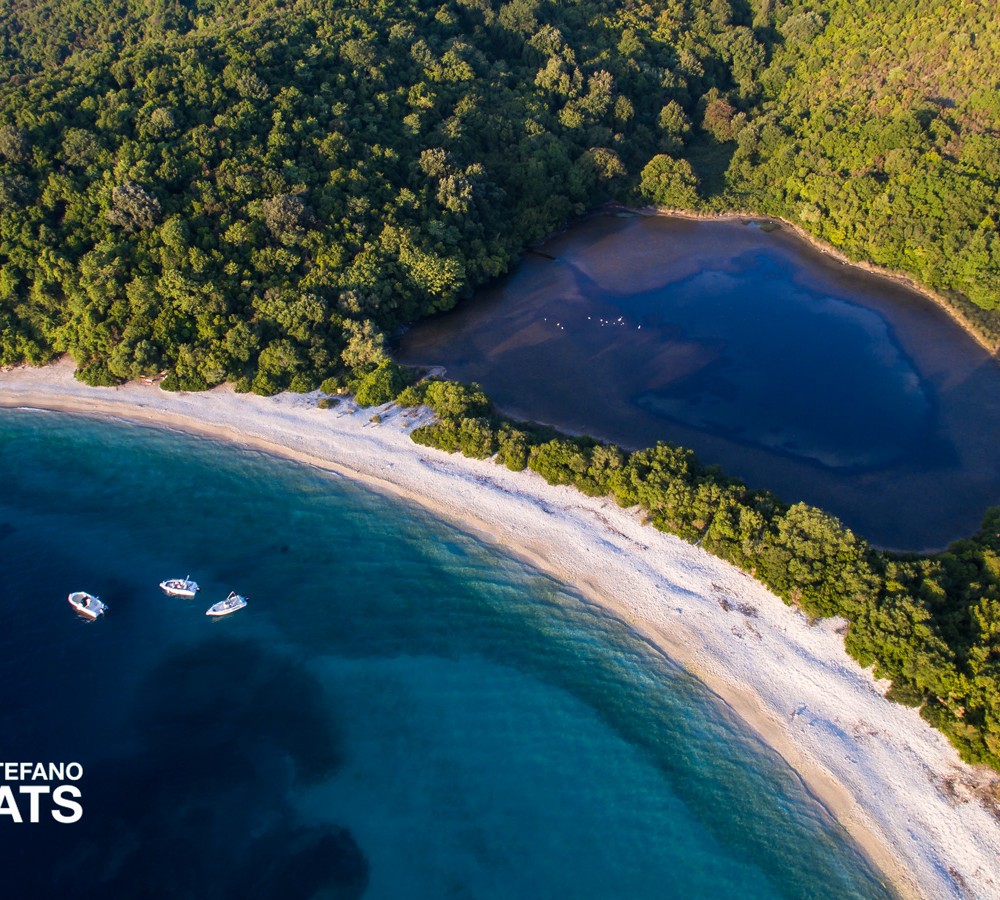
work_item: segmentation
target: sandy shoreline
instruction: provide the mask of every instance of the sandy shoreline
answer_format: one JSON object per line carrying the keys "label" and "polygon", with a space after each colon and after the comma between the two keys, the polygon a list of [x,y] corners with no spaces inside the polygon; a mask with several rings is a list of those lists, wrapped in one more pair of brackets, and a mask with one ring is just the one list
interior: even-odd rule
{"label": "sandy shoreline", "polygon": [[470,460],[413,444],[407,433],[418,420],[410,410],[380,409],[382,424],[371,423],[372,412],[346,406],[320,411],[314,395],[283,395],[273,398],[239,395],[224,387],[200,394],[166,393],[151,385],[132,384],[118,388],[90,388],[72,379],[72,365],[65,361],[40,369],[18,369],[0,373],[0,406],[46,408],[169,426],[275,452],[349,476],[379,490],[414,501],[573,586],[591,600],[614,612],[718,694],[788,761],[903,895],[930,897],[1000,897],[1000,822],[976,797],[996,777],[962,764],[943,736],[922,721],[915,711],[884,700],[884,687],[846,656],[835,620],[814,626],[740,571],[675,538],[658,533],[609,500],[587,498],[570,488],[550,486],[532,472],[512,473],[494,463]]}

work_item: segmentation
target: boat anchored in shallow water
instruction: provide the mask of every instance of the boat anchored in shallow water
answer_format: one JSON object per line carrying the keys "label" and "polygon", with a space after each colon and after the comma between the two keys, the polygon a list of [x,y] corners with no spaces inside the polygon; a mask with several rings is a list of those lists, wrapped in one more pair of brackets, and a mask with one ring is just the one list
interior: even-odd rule
{"label": "boat anchored in shallow water", "polygon": [[73,592],[68,595],[68,602],[77,612],[86,617],[91,619],[95,619],[104,614],[108,608],[99,598],[81,590],[77,592]]}
{"label": "boat anchored in shallow water", "polygon": [[162,582],[159,585],[162,591],[169,596],[189,599],[193,599],[200,589],[198,584],[188,576],[184,579],[169,579]]}
{"label": "boat anchored in shallow water", "polygon": [[226,599],[215,604],[206,611],[206,616],[218,617],[228,615],[246,606],[248,600],[235,592],[231,592]]}

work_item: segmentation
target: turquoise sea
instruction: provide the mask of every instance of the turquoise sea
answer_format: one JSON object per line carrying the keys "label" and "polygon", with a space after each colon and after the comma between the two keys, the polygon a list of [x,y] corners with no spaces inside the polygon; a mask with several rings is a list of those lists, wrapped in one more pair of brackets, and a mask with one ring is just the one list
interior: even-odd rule
{"label": "turquoise sea", "polygon": [[[848,838],[791,771],[712,695],[625,628],[560,584],[416,509],[323,472],[245,449],[168,431],[36,411],[0,410],[0,684],[0,761],[81,762],[83,819],[73,824],[15,822],[0,814],[4,897],[415,898],[880,897],[888,892]],[[93,624],[77,618],[65,600],[69,590],[99,593],[111,611]],[[156,583],[190,573],[203,587],[196,602],[165,598]],[[250,597],[248,608],[226,619],[208,620],[203,611],[233,588]]]}

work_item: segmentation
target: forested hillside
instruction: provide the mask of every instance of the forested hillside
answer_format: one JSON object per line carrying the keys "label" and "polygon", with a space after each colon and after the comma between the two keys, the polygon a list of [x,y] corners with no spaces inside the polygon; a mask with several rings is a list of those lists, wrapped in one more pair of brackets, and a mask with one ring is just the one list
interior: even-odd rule
{"label": "forested hillside", "polygon": [[203,26],[215,19],[240,22],[264,9],[293,5],[279,0],[8,0],[0,10],[0,81],[57,67],[69,58],[95,51],[116,50],[148,40],[156,41]]}
{"label": "forested hillside", "polygon": [[418,440],[500,462],[645,508],[652,522],[733,561],[812,614],[848,616],[850,652],[894,681],[895,697],[914,703],[972,760],[1000,764],[1000,518],[991,512],[980,535],[933,559],[899,559],[878,553],[825,513],[750,490],[667,445],[633,453],[533,431],[495,417],[485,396],[455,386],[410,388],[385,351],[386,332],[453,303],[508,268],[524,248],[606,198],[704,210],[750,210],[784,216],[855,257],[908,272],[961,308],[983,334],[1000,340],[1000,22],[993,0],[660,0],[654,2],[517,0],[351,0],[12,0],[0,12],[0,364],[37,363],[69,351],[90,383],[113,383],[166,370],[166,388],[200,389],[225,381],[259,393],[350,385],[363,403],[428,400],[443,417]]}
{"label": "forested hillside", "polygon": [[[94,33],[81,32],[82,50],[57,66],[58,46],[31,58],[38,71],[15,80],[0,94],[0,244],[1,361],[41,361],[56,352],[72,352],[85,379],[98,384],[168,369],[168,385],[199,389],[227,379],[261,392],[312,387],[339,368],[371,365],[379,359],[379,332],[452,304],[473,286],[506,270],[522,249],[597,201],[628,188],[629,180],[669,137],[660,122],[669,108],[668,130],[689,125],[682,109],[715,84],[729,85],[725,18],[690,10],[691,27],[653,37],[659,18],[648,8],[639,28],[611,2],[545,6],[522,0],[503,6],[393,2],[346,5],[315,0],[296,4],[248,4],[252,15],[217,18],[172,13],[189,30],[145,40],[125,26],[119,49],[102,49]],[[7,27],[8,44],[27,37]]]}
{"label": "forested hillside", "polygon": [[[310,387],[341,370],[369,371],[382,359],[382,333],[450,304],[509,267],[520,251],[586,208],[609,198],[711,209],[750,208],[786,216],[857,257],[909,271],[967,308],[993,309],[999,296],[997,27],[988,2],[936,6],[929,0],[756,0],[672,0],[650,3],[458,0],[339,3],[328,0],[14,0],[0,22],[0,363],[37,362],[70,351],[86,380],[101,384],[167,370],[167,387],[201,388],[226,380],[263,393]],[[982,330],[994,328],[997,314],[981,312]]]}
{"label": "forested hillside", "polygon": [[1000,342],[1000,316],[975,309],[995,310],[1000,302],[1000,18],[993,0],[786,0],[769,5],[772,60],[759,78],[760,103],[735,136],[727,202],[788,217],[855,258],[910,272],[922,283],[947,294],[996,343]]}

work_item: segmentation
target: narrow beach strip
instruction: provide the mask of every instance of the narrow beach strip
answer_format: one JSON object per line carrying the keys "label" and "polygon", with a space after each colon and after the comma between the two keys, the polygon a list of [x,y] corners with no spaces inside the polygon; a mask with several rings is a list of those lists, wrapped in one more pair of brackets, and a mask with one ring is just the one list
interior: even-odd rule
{"label": "narrow beach strip", "polygon": [[73,379],[73,364],[67,360],[40,369],[22,368],[0,373],[0,406],[57,410],[170,427],[269,451],[346,475],[379,490],[417,503],[492,544],[537,566],[622,618],[638,633],[703,682],[782,755],[904,897],[1000,897],[1000,817],[981,797],[997,780],[996,774],[964,765],[946,739],[911,710],[884,699],[887,683],[878,682],[846,655],[837,619],[813,624],[744,573],[689,544],[643,525],[638,516],[605,498],[589,498],[569,487],[550,486],[539,476],[418,446],[408,438],[412,428],[427,421],[429,413],[391,407],[360,411],[348,401],[327,410],[317,408],[317,395],[239,396],[226,386],[198,394],[167,393],[152,385],[132,384],[117,388],[91,388]]}

